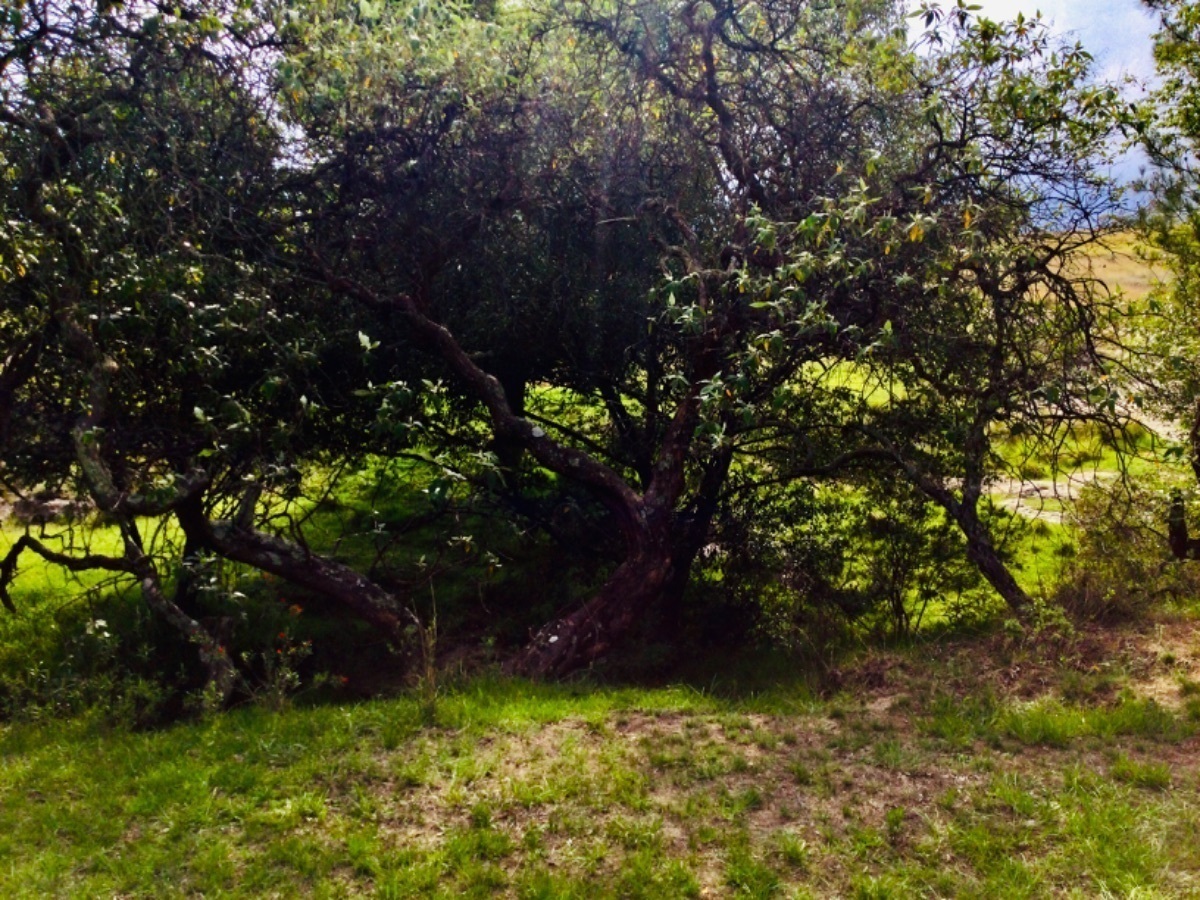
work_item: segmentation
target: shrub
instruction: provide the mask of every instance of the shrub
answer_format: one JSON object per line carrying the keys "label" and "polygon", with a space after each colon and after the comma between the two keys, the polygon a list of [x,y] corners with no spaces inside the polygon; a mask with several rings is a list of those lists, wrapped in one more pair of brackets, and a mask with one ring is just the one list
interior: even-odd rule
{"label": "shrub", "polygon": [[1137,483],[1126,480],[1110,485],[1097,482],[1084,490],[1071,515],[1079,534],[1078,552],[1067,565],[1056,593],[1056,600],[1074,617],[1107,623],[1139,617],[1152,609],[1170,604],[1189,605],[1200,599],[1200,562],[1176,560],[1170,553],[1165,533],[1172,486],[1159,479],[1146,479]]}

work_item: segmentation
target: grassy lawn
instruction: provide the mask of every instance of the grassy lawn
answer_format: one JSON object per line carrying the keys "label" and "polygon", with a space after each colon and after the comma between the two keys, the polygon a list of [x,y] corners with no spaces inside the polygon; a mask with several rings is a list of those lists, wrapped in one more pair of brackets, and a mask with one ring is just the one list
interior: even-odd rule
{"label": "grassy lawn", "polygon": [[414,697],[271,712],[254,707],[157,732],[110,730],[92,720],[9,724],[0,732],[0,894],[7,897],[80,896],[684,897],[689,896],[1194,896],[1200,887],[1200,647],[1193,623],[1176,621],[1142,633],[1079,635],[1066,643],[1038,647],[992,639],[966,644],[947,642],[863,657],[838,675],[842,689],[818,699],[801,682],[730,698],[683,686],[652,690],[478,679],[445,690],[433,714]]}

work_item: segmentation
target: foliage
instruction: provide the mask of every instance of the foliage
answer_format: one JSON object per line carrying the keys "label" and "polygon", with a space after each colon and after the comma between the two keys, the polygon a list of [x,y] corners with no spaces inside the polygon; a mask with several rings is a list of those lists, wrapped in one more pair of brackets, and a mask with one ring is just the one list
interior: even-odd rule
{"label": "foliage", "polygon": [[[0,566],[3,598],[25,553],[73,569],[103,569],[140,586],[145,604],[196,647],[209,678],[226,697],[254,668],[224,646],[218,619],[253,606],[201,587],[204,571],[267,573],[364,622],[413,659],[413,636],[430,633],[415,599],[427,581],[403,541],[458,501],[479,499],[518,529],[586,533],[599,585],[581,604],[548,613],[516,664],[531,675],[558,675],[595,661],[656,613],[677,622],[694,562],[714,543],[728,556],[745,534],[755,590],[790,603],[826,590],[840,615],[886,604],[892,632],[907,633],[934,586],[965,587],[964,557],[1020,615],[1029,599],[1008,570],[980,504],[984,480],[1005,462],[992,443],[999,430],[1048,438],[1062,422],[1120,417],[1107,379],[1120,339],[1117,306],[1073,263],[1097,238],[1116,202],[1101,163],[1125,109],[1113,87],[1093,82],[1084,50],[1056,44],[1038,20],[1006,23],[923,7],[930,32],[910,48],[903,8],[890,0],[811,4],[566,0],[541,7],[320,0],[283,6],[202,0],[169,9],[119,4],[88,10],[53,0],[28,0],[2,23],[3,333],[2,475],[9,490],[85,495],[119,533],[115,554],[60,552],[31,534],[19,538]],[[343,479],[375,460],[406,461],[400,481],[428,490],[428,504],[400,523],[349,515],[329,534]],[[769,522],[786,520],[801,549],[772,546]],[[546,515],[547,497],[574,507],[569,516]],[[849,542],[870,560],[845,562]]]}
{"label": "foliage", "polygon": [[805,483],[745,494],[745,508],[730,509],[720,516],[713,540],[697,564],[697,607],[701,610],[721,597],[727,611],[718,628],[728,637],[738,632],[729,621],[735,609],[768,640],[826,661],[855,636],[895,639],[909,639],[925,624],[951,616],[959,604],[979,604],[973,599],[980,582],[978,571],[966,561],[960,533],[939,509],[903,481],[873,480],[823,491]]}
{"label": "foliage", "polygon": [[1154,95],[1152,108],[1141,139],[1155,165],[1148,183],[1155,200],[1142,217],[1142,229],[1164,253],[1173,280],[1150,297],[1149,308],[1154,326],[1150,333],[1153,396],[1165,414],[1191,430],[1190,445],[1181,453],[1200,475],[1200,336],[1196,333],[1197,312],[1195,307],[1199,230],[1194,154],[1199,136],[1200,91],[1196,53],[1200,24],[1196,4],[1184,0],[1147,0],[1147,5],[1159,13],[1161,25],[1155,41],[1155,58],[1162,83]]}
{"label": "foliage", "polygon": [[1141,617],[1153,611],[1173,607],[1191,608],[1200,594],[1200,573],[1189,561],[1172,558],[1166,551],[1165,527],[1174,495],[1178,492],[1178,477],[1144,477],[1134,482],[1091,485],[1072,509],[1078,535],[1078,552],[1069,562],[1056,598],[1074,616],[1105,622]]}

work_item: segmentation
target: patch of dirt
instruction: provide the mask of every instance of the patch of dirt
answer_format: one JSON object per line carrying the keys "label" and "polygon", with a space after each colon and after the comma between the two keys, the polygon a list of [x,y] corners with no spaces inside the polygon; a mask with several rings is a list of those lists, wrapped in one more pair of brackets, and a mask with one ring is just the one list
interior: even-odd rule
{"label": "patch of dirt", "polygon": [[[1072,634],[1020,640],[1007,637],[939,642],[904,651],[871,651],[843,669],[840,692],[811,714],[615,712],[598,721],[572,720],[488,731],[477,739],[452,731],[432,730],[379,755],[378,776],[365,782],[384,841],[397,848],[433,850],[454,833],[488,828],[509,838],[502,865],[513,872],[535,858],[557,870],[615,884],[629,855],[649,847],[666,858],[686,860],[705,896],[727,896],[730,850],[740,839],[787,882],[800,879],[819,896],[841,895],[878,858],[904,854],[951,830],[960,816],[1024,817],[991,796],[999,781],[1018,778],[1021,789],[1048,796],[1061,791],[1065,772],[1090,772],[1112,780],[1116,758],[1170,766],[1172,786],[1195,784],[1200,766],[1200,737],[1149,746],[1137,739],[1056,748],[979,744],[967,749],[940,744],[922,731],[932,698],[993,696],[998,702],[1056,695],[1083,704],[1103,704],[1123,690],[1175,707],[1180,704],[1180,679],[1200,675],[1200,624],[1166,621],[1138,627],[1082,627]],[[802,842],[809,861],[805,870],[790,869],[781,841]],[[335,803],[351,812],[357,800],[344,793]],[[407,765],[422,772],[415,784],[402,774]],[[965,865],[948,855],[947,865]]]}
{"label": "patch of dirt", "polygon": [[1028,518],[1061,524],[1064,520],[1065,506],[1075,501],[1086,486],[1099,481],[1110,481],[1118,477],[1118,473],[1085,469],[1054,479],[998,479],[989,485],[988,492],[1004,508],[1018,513]]}
{"label": "patch of dirt", "polygon": [[1138,695],[1155,701],[1166,707],[1178,709],[1184,706],[1190,690],[1193,696],[1200,695],[1200,633],[1192,623],[1180,622],[1156,624],[1144,645],[1144,652],[1148,660],[1146,675],[1132,687]]}

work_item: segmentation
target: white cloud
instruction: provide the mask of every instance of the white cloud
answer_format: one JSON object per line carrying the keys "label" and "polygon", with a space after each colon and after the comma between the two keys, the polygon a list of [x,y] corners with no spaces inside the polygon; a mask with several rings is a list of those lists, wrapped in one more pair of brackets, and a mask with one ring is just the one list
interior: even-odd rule
{"label": "white cloud", "polygon": [[1020,12],[1028,16],[1040,11],[1054,32],[1078,41],[1097,59],[1097,74],[1102,78],[1116,80],[1128,75],[1147,80],[1153,76],[1152,37],[1155,30],[1155,19],[1138,0],[973,0],[982,8],[980,13],[996,19],[1012,19]]}
{"label": "white cloud", "polygon": [[[1050,30],[1071,41],[1079,41],[1095,58],[1097,80],[1121,82],[1129,75],[1144,84],[1154,82],[1153,37],[1157,24],[1155,16],[1146,11],[1140,0],[969,0],[970,4],[982,7],[977,14],[1000,20],[1010,20],[1023,12],[1028,18],[1040,11]],[[1140,152],[1133,150],[1124,154],[1117,162],[1114,172],[1122,181],[1135,177],[1144,160]],[[1132,98],[1141,92],[1131,85],[1125,91]],[[940,0],[943,8],[953,6],[954,0]],[[909,0],[911,6],[916,6],[917,0]]]}

